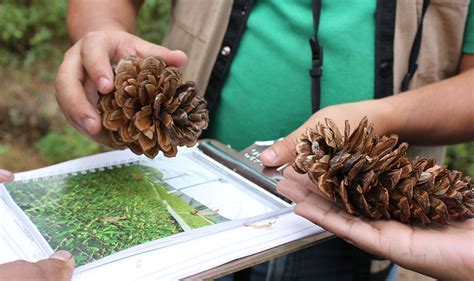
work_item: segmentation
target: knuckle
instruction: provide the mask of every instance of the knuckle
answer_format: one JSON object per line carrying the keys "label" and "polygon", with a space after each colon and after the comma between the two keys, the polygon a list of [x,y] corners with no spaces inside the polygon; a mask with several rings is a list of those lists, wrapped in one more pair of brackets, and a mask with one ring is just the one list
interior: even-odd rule
{"label": "knuckle", "polygon": [[107,36],[106,35],[103,31],[90,31],[86,33],[83,38],[85,42],[86,41],[93,41],[103,39]]}
{"label": "knuckle", "polygon": [[354,224],[354,221],[350,220],[349,220],[346,225],[344,230],[341,236],[342,238],[346,239],[350,239],[352,236],[352,232]]}
{"label": "knuckle", "polygon": [[59,95],[61,95],[62,90],[67,86],[67,80],[64,76],[63,74],[59,73],[58,74],[56,77],[55,81],[56,97]]}
{"label": "knuckle", "polygon": [[67,267],[65,262],[57,260],[49,259],[36,263],[39,267],[40,273],[40,275],[44,277],[44,280],[59,280],[57,281],[65,280],[67,279],[70,273],[68,267]]}
{"label": "knuckle", "polygon": [[302,185],[305,187],[311,190],[312,189],[316,186],[315,185],[308,176],[306,176],[303,178]]}
{"label": "knuckle", "polygon": [[301,216],[302,216],[302,209],[300,204],[296,204],[293,210],[296,215]]}
{"label": "knuckle", "polygon": [[79,49],[82,45],[82,39],[77,42],[64,53],[63,59],[63,63],[72,59],[78,56],[78,47]]}
{"label": "knuckle", "polygon": [[[70,58],[75,55],[76,49],[77,48],[76,45],[75,45],[70,48],[64,53],[63,60],[66,60]],[[77,42],[76,44],[78,44]]]}
{"label": "knuckle", "polygon": [[295,138],[289,137],[288,137],[284,139],[281,144],[282,144],[284,150],[288,152],[290,152],[294,150],[296,145],[296,140],[293,139]]}
{"label": "knuckle", "polygon": [[22,268],[26,268],[30,267],[34,265],[35,264],[24,260],[19,260],[12,262]]}

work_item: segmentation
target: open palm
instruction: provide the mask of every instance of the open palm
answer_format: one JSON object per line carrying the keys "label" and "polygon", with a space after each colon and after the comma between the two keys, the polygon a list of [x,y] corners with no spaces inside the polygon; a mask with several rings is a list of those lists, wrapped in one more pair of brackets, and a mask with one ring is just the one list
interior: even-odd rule
{"label": "open palm", "polygon": [[470,219],[463,222],[455,222],[445,226],[438,225],[422,226],[415,226],[403,224],[397,221],[387,220],[369,220],[349,215],[334,203],[328,200],[323,194],[319,193],[307,176],[296,173],[292,168],[286,168],[285,173],[285,179],[278,184],[278,191],[296,203],[294,210],[296,214],[300,215],[360,248],[368,252],[385,257],[402,266],[425,274],[433,277],[443,279],[470,280],[474,279],[474,219]]}

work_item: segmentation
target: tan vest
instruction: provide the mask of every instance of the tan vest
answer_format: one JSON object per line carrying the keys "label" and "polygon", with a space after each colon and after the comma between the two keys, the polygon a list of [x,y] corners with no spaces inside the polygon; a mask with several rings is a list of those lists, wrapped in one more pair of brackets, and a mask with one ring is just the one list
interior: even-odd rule
{"label": "tan vest", "polygon": [[[171,25],[162,45],[175,49],[180,49],[188,54],[188,62],[183,68],[185,78],[196,82],[201,93],[205,92],[213,66],[219,53],[222,52],[221,45],[227,26],[232,8],[233,0],[174,0]],[[424,26],[420,54],[418,58],[418,68],[410,84],[410,89],[414,89],[455,75],[460,61],[464,30],[470,0],[432,0],[424,19]],[[394,92],[399,94],[401,82],[407,70],[409,55],[421,16],[422,0],[397,0],[396,23],[394,43]],[[418,155],[437,158],[438,163],[443,163],[445,147],[439,146],[411,146],[411,155]]]}

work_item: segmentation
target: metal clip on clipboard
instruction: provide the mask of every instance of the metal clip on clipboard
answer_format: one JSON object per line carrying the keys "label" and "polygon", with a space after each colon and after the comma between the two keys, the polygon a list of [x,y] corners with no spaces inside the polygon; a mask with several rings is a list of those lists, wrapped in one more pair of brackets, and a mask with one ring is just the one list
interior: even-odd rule
{"label": "metal clip on clipboard", "polygon": [[275,143],[275,141],[258,141],[243,150],[239,152],[226,145],[223,144],[218,141],[210,139],[204,139],[199,141],[198,148],[205,154],[235,172],[258,185],[277,196],[288,202],[290,201],[281,195],[276,190],[276,186],[279,180],[283,178],[281,172],[287,165],[275,168],[265,167],[259,160],[260,153],[268,147]]}

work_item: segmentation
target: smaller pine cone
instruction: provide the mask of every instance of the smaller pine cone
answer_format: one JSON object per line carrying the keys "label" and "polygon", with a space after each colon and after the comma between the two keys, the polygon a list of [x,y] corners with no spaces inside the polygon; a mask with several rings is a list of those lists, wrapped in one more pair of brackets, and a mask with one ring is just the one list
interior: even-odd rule
{"label": "smaller pine cone", "polygon": [[293,166],[296,171],[302,174],[306,173],[319,191],[340,205],[351,215],[361,215],[369,218],[378,219],[383,217],[389,219],[393,217],[405,223],[420,221],[424,224],[429,224],[433,221],[446,225],[452,219],[461,220],[473,218],[474,210],[474,192],[469,177],[463,177],[459,171],[451,171],[444,167],[435,166],[435,160],[418,157],[411,161],[405,156],[409,145],[405,143],[398,144],[398,135],[379,137],[373,133],[373,126],[364,118],[356,129],[351,135],[348,120],[343,135],[332,120],[326,119],[324,124],[318,123],[315,128],[309,128],[299,139],[296,148],[296,156]]}
{"label": "smaller pine cone", "polygon": [[176,155],[178,146],[194,146],[202,131],[207,128],[208,120],[208,113],[205,100],[199,95],[194,82],[185,82],[179,69],[167,66],[162,58],[150,56],[143,59],[135,57],[129,57],[121,60],[115,68],[114,90],[107,94],[100,94],[97,106],[101,115],[103,128],[107,130],[113,143],[118,146],[127,146],[136,154],[144,154],[150,158],[154,158],[161,150],[168,158]]}

